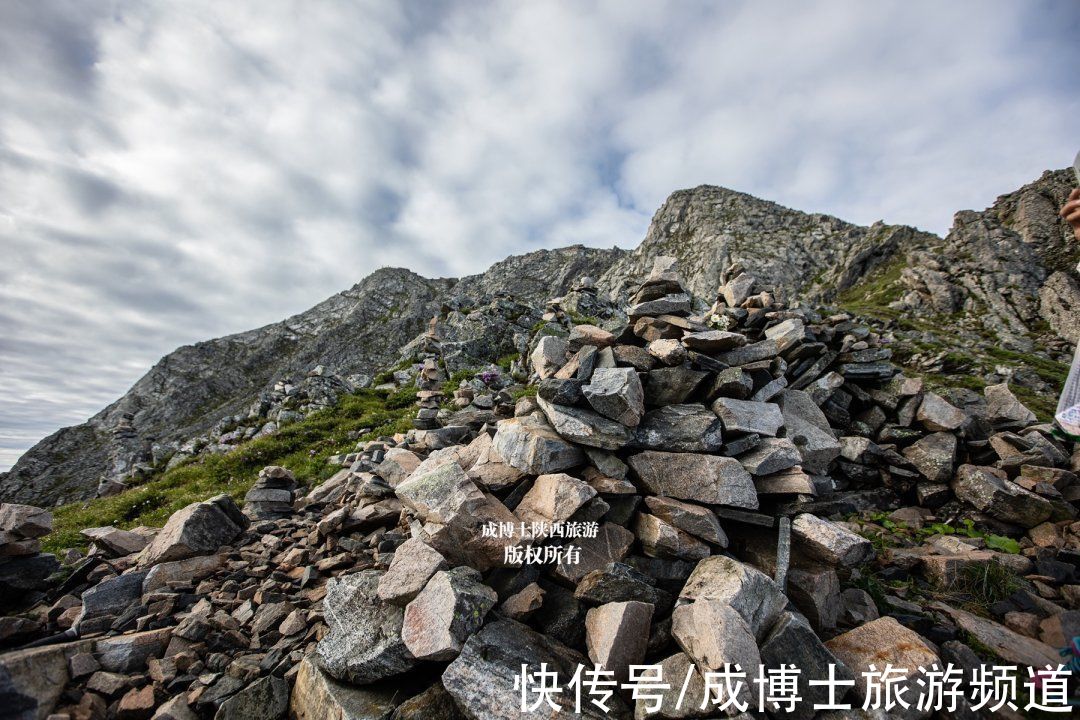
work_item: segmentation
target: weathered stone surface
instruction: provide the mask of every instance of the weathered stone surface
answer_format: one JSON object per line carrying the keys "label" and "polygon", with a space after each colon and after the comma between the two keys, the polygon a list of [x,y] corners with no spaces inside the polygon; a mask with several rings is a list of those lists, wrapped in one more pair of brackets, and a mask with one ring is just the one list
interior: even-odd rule
{"label": "weathered stone surface", "polygon": [[564,440],[547,422],[535,415],[500,421],[497,431],[493,439],[493,449],[510,465],[528,474],[543,474],[563,471],[585,463],[585,456],[581,448]]}
{"label": "weathered stone surface", "polygon": [[544,335],[539,340],[530,358],[534,372],[542,379],[553,376],[565,363],[567,359],[568,344],[566,339],[550,335]]}
{"label": "weathered stone surface", "polygon": [[404,606],[417,596],[435,573],[446,567],[445,557],[417,538],[410,538],[397,548],[386,572],[378,579],[377,594],[382,601],[397,605]]}
{"label": "weathered stone surface", "polygon": [[468,567],[460,567],[452,570],[437,572],[418,595],[406,606],[401,636],[410,653],[419,660],[447,661],[457,656],[466,640],[480,628],[486,615],[498,600],[496,592],[480,582],[480,573]]}
{"label": "weathered stone surface", "polygon": [[827,472],[831,462],[839,456],[841,447],[830,427],[827,419],[808,393],[800,390],[786,389],[778,395],[778,403],[781,409],[785,430],[785,436],[798,447],[802,459],[801,466],[810,473],[823,474]]}
{"label": "weathered stone surface", "polygon": [[787,599],[780,588],[773,580],[757,569],[726,556],[713,556],[699,561],[680,593],[680,597],[691,600],[714,600],[728,604],[744,618],[757,638],[763,638],[787,603]]}
{"label": "weathered stone surface", "polygon": [[903,449],[902,453],[928,481],[935,483],[948,482],[951,478],[957,450],[957,437],[951,433],[938,432],[926,436],[907,447]]}
{"label": "weathered stone surface", "polygon": [[630,456],[628,462],[648,492],[685,500],[753,509],[758,509],[757,495],[751,477],[737,460],[731,458],[689,453],[674,453],[655,451],[646,451]]}
{"label": "weathered stone surface", "polygon": [[615,339],[612,333],[594,325],[581,324],[573,326],[568,337],[568,344],[570,352],[576,352],[586,345],[590,345],[600,348],[608,347],[614,344]]}
{"label": "weathered stone surface", "polygon": [[747,471],[756,476],[769,475],[786,470],[799,464],[802,460],[799,448],[788,438],[771,438],[764,438],[754,449],[738,458],[740,462]]}
{"label": "weathered stone surface", "polygon": [[382,461],[376,468],[376,472],[392,487],[396,487],[407,479],[410,474],[420,465],[421,459],[413,452],[403,448],[394,447],[387,449]]}
{"label": "weathered stone surface", "polygon": [[319,643],[316,650],[320,666],[334,678],[360,685],[367,684],[411,669],[416,662],[401,638],[404,610],[379,600],[377,590],[382,571],[366,570],[359,573],[335,578],[328,582],[323,607],[329,632]]}
{"label": "weathered stone surface", "polygon": [[797,546],[810,557],[830,565],[846,567],[854,567],[872,558],[874,553],[872,544],[866,539],[841,525],[808,513],[802,513],[795,518],[792,525],[793,538]]}
{"label": "weathered stone surface", "polygon": [[90,643],[85,641],[0,653],[0,707],[6,716],[22,720],[44,720],[54,709],[69,679],[68,668],[68,659],[76,654],[89,648]]}
{"label": "weathered stone surface", "polygon": [[532,487],[521,500],[514,512],[525,523],[542,522],[553,523],[567,520],[587,502],[597,495],[596,490],[583,481],[562,473],[541,475],[537,477]]}
{"label": "weathered stone surface", "polygon": [[711,551],[708,545],[664,520],[648,513],[639,513],[634,526],[636,535],[645,554],[651,557],[659,557],[686,560],[697,560],[709,556]]}
{"label": "weathered stone surface", "polygon": [[197,582],[211,575],[224,566],[227,560],[227,556],[223,554],[199,556],[176,561],[159,563],[150,568],[143,582],[142,590],[144,594],[153,592],[167,586],[168,582],[177,581]]}
{"label": "weathered stone surface", "polygon": [[1053,507],[1049,501],[1022,488],[1004,477],[999,469],[964,464],[959,467],[950,487],[957,498],[969,503],[977,509],[1003,521],[1016,524],[1026,528],[1032,528],[1047,520],[1053,512]]}
{"label": "weathered stone surface", "polygon": [[546,378],[539,383],[537,390],[537,396],[554,404],[561,405],[575,405],[581,403],[584,398],[582,391],[584,381],[577,379]]}
{"label": "weathered stone surface", "polygon": [[894,708],[897,717],[912,718],[928,718],[932,713],[918,711],[915,706],[921,689],[915,682],[919,666],[927,668],[934,664],[942,665],[939,657],[926,643],[920,635],[889,617],[883,617],[840,635],[826,642],[825,647],[854,673],[855,693],[860,700],[865,699],[869,680],[862,674],[870,671],[871,664],[880,670],[887,664],[906,672],[900,676],[909,679],[906,699],[912,706],[905,712],[900,707]]}
{"label": "weathered stone surface", "polygon": [[1055,667],[1060,663],[1060,656],[1056,649],[1038,640],[1021,635],[993,621],[941,603],[936,603],[932,606],[947,615],[963,630],[969,633],[1003,660],[1009,663],[1022,666],[1042,668],[1049,664]]}
{"label": "weathered stone surface", "polygon": [[797,318],[789,318],[766,329],[764,334],[766,338],[776,341],[780,352],[784,352],[793,345],[808,339],[808,334],[804,322]]}
{"label": "weathered stone surface", "polygon": [[139,552],[151,541],[153,535],[123,530],[110,526],[89,528],[80,531],[80,534],[90,540],[94,545],[113,557],[120,557]]}
{"label": "weathered stone surface", "polygon": [[711,385],[707,394],[709,398],[723,397],[741,400],[747,400],[753,391],[754,381],[746,371],[739,367],[725,369],[718,373]]}
{"label": "weathered stone surface", "polygon": [[691,658],[682,651],[659,661],[663,678],[680,678],[676,683],[666,682],[667,688],[659,688],[649,694],[662,697],[659,707],[654,709],[652,700],[643,698],[636,701],[634,718],[638,720],[650,720],[654,718],[680,719],[685,718],[704,718],[713,716],[715,709],[707,695],[704,679]]}
{"label": "weathered stone surface", "polygon": [[[75,625],[82,634],[105,630],[111,626],[113,618],[121,613],[141,598],[143,584],[147,571],[128,573],[107,579],[88,589],[82,595],[82,611]],[[97,620],[104,620],[105,624],[99,627]]]}
{"label": "weathered stone surface", "polygon": [[496,451],[493,446],[493,438],[487,433],[480,433],[474,441],[468,446],[468,457],[472,459],[472,464],[467,469],[468,476],[479,486],[490,491],[497,491],[515,485],[524,475],[523,471],[507,463]]}
{"label": "weathered stone surface", "polygon": [[649,354],[656,358],[663,364],[669,366],[674,366],[683,364],[687,358],[687,352],[685,348],[679,340],[672,338],[661,338],[649,342],[646,349]]}
{"label": "weathered stone surface", "polygon": [[555,405],[538,397],[538,404],[557,433],[566,440],[582,445],[611,450],[618,449],[627,443],[633,435],[627,426],[607,418],[592,410],[570,406]]}
{"label": "weathered stone surface", "polygon": [[47,510],[29,505],[13,503],[1,503],[0,508],[0,531],[10,532],[22,538],[31,539],[38,538],[52,532],[53,524],[52,514]]}
{"label": "weathered stone surface", "polygon": [[657,588],[655,579],[623,563],[613,562],[604,568],[592,571],[583,577],[578,583],[574,593],[577,598],[598,604],[635,600],[652,605],[660,612],[670,606],[671,599],[666,592]]}
{"label": "weathered stone surface", "polygon": [[143,670],[149,658],[162,656],[172,635],[172,628],[159,629],[110,637],[97,641],[94,648],[99,663],[104,671],[126,673]]}
{"label": "weathered stone surface", "polygon": [[931,431],[954,431],[960,428],[966,420],[964,413],[935,393],[926,393],[923,397],[915,418]]}
{"label": "weathered stone surface", "polygon": [[644,388],[646,405],[650,407],[659,407],[683,403],[691,397],[708,376],[707,372],[695,370],[685,366],[655,368],[649,371]]}
{"label": "weathered stone surface", "polygon": [[593,372],[590,382],[582,387],[582,393],[590,405],[603,416],[629,427],[636,427],[644,414],[644,390],[637,373],[633,368],[598,368]]}
{"label": "weathered stone surface", "polygon": [[215,716],[215,720],[279,720],[285,716],[289,706],[290,688],[284,679],[271,675],[257,680],[222,703]]}
{"label": "weathered stone surface", "polygon": [[818,632],[828,633],[836,628],[842,607],[839,578],[835,570],[829,567],[808,563],[800,559],[800,565],[790,569],[787,578],[787,592],[792,601]]}
{"label": "weathered stone surface", "polygon": [[633,443],[635,447],[672,452],[717,452],[722,446],[722,424],[715,414],[702,404],[676,404],[648,411],[634,432]]}
{"label": "weathered stone surface", "polygon": [[712,409],[720,417],[725,433],[753,433],[764,436],[773,437],[784,425],[784,419],[779,406],[772,403],[758,402],[722,397],[713,402]]}
{"label": "weathered stone surface", "polygon": [[180,560],[198,555],[207,555],[235,539],[247,525],[247,520],[229,496],[219,496],[208,501],[193,503],[173,514],[151,543],[139,554],[139,565],[148,566],[163,562]]}
{"label": "weathered stone surface", "polygon": [[812,478],[804,472],[801,466],[795,466],[779,472],[754,478],[754,484],[759,495],[789,495],[793,494],[806,495],[817,495],[817,490]]}
{"label": "weathered stone surface", "polygon": [[656,496],[645,497],[645,503],[651,513],[669,523],[676,528],[715,545],[726,547],[729,540],[720,525],[715,513],[706,508],[666,497]]}
{"label": "weathered stone surface", "polygon": [[983,389],[987,405],[987,416],[995,426],[1006,425],[1016,425],[1022,427],[1036,423],[1037,419],[1036,414],[1022,404],[1012,392],[1007,383],[988,385]]}
{"label": "weathered stone surface", "polygon": [[675,608],[672,617],[672,635],[682,649],[695,663],[699,669],[710,671],[723,670],[726,664],[737,665],[746,672],[747,680],[738,696],[741,702],[749,702],[752,697],[753,680],[757,678],[761,659],[753,630],[742,615],[724,600],[700,599],[692,603]]}
{"label": "weathered stone surface", "polygon": [[477,508],[485,503],[484,495],[469,478],[463,469],[455,462],[445,462],[427,470],[422,466],[395,489],[397,496],[405,506],[415,513],[424,521],[450,525],[463,522],[474,514]]}
{"label": "weathered stone surface", "polygon": [[614,673],[616,679],[621,683],[628,681],[629,666],[643,664],[648,642],[654,606],[641,602],[629,601],[608,603],[589,610],[585,622],[587,651],[590,659],[597,665]]}
{"label": "weathered stone surface", "polygon": [[579,562],[575,564],[564,563],[556,566],[556,575],[575,583],[594,570],[605,568],[612,563],[620,560],[625,557],[634,541],[634,535],[628,530],[611,522],[602,523],[595,538],[583,538],[572,543],[580,548]]}
{"label": "weathered stone surface", "polygon": [[835,679],[846,681],[854,679],[854,674],[827,649],[805,620],[790,612],[784,612],[776,622],[768,635],[760,645],[761,662],[768,668],[777,668],[782,666],[793,665],[801,670],[797,683],[798,695],[804,699],[795,705],[794,711],[784,715],[799,720],[809,720],[815,717],[814,705],[825,705],[830,702],[829,687],[821,685],[811,685],[810,681],[824,681],[829,679],[829,665],[835,665]]}
{"label": "weathered stone surface", "polygon": [[290,715],[298,720],[388,720],[398,702],[396,688],[359,687],[337,681],[318,667],[312,656],[307,656],[300,663],[291,696],[289,709]]}
{"label": "weathered stone surface", "polygon": [[747,341],[745,336],[739,333],[716,330],[703,331],[685,334],[682,339],[683,344],[689,349],[710,354],[721,352],[744,346]]}
{"label": "weathered stone surface", "polygon": [[[443,685],[466,716],[473,720],[488,718],[507,720],[523,720],[527,718],[557,718],[563,715],[542,702],[535,712],[523,713],[520,709],[520,688],[515,689],[514,679],[520,676],[522,664],[535,669],[546,663],[548,671],[556,672],[562,678],[571,678],[580,664],[589,665],[588,659],[554,640],[538,633],[526,626],[510,620],[498,620],[488,624],[469,638],[458,657],[447,667],[442,676]],[[552,698],[560,708],[574,708],[573,694],[563,686]],[[586,703],[582,703],[582,717],[599,719],[610,716]],[[616,696],[610,706],[621,715],[627,712]]]}
{"label": "weathered stone surface", "polygon": [[499,613],[512,620],[523,621],[531,615],[542,606],[545,591],[534,581],[518,592],[507,598],[498,608]]}

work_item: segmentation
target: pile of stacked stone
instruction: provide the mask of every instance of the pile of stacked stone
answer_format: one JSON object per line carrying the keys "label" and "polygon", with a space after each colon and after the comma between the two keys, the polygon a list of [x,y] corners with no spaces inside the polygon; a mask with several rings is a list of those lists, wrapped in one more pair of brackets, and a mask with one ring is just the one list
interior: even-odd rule
{"label": "pile of stacked stone", "polygon": [[48,511],[28,505],[2,503],[0,507],[0,610],[32,600],[40,595],[40,591],[47,587],[46,580],[61,567],[54,555],[41,553],[40,538],[52,531],[52,515]]}
{"label": "pile of stacked stone", "polygon": [[[607,714],[585,704],[584,717],[704,717],[705,675],[736,663],[749,672],[742,699],[754,702],[756,672],[793,664],[801,670],[797,710],[773,716],[811,718],[831,690],[808,682],[833,677],[855,683],[838,691],[858,708],[869,689],[864,672],[887,665],[909,670],[950,663],[966,670],[993,657],[1026,666],[1058,664],[1056,641],[1073,632],[1079,607],[1080,525],[1075,521],[1080,461],[1002,385],[981,394],[935,392],[892,368],[886,341],[844,315],[827,317],[786,305],[735,267],[710,310],[698,314],[672,263],[662,259],[634,294],[624,327],[544,325],[528,356],[536,392],[517,401],[511,418],[471,422],[472,404],[436,427],[370,442],[339,472],[292,505],[292,514],[252,522],[225,496],[184,508],[149,541],[125,555],[94,553],[24,614],[42,637],[68,630],[67,642],[0,654],[0,694],[33,716],[128,718],[555,717],[555,711],[521,711],[520,667],[558,672],[560,688],[551,699],[565,708],[574,705],[570,681],[578,665],[601,666],[625,683],[631,664],[659,664],[669,685],[658,708],[620,691],[611,696]],[[993,564],[1004,566],[1024,582],[987,617],[940,592],[933,602],[901,588],[871,595],[866,580],[944,587],[967,567]],[[1018,540],[1021,553],[1001,552],[980,536],[938,535],[876,553],[870,539],[887,511],[895,528],[962,522]],[[580,537],[542,537],[535,529],[556,522],[596,528]],[[553,547],[547,562],[522,562],[520,550]],[[952,717],[979,717],[966,707]],[[1005,708],[993,717],[1021,717]]]}
{"label": "pile of stacked stone", "polygon": [[297,482],[292,472],[281,466],[269,466],[261,470],[255,483],[244,497],[244,513],[255,520],[269,520],[286,517],[292,514]]}
{"label": "pile of stacked stone", "polygon": [[440,369],[434,357],[423,360],[416,381],[418,389],[417,400],[420,409],[414,421],[414,427],[423,430],[439,428],[438,415],[444,396],[442,385],[445,379],[444,373]]}

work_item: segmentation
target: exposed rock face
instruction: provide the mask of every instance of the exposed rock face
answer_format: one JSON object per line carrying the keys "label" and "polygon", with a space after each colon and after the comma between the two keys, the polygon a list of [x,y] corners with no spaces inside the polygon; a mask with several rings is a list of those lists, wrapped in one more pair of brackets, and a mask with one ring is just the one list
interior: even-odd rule
{"label": "exposed rock face", "polygon": [[230,497],[223,495],[206,502],[194,503],[173,515],[151,543],[140,553],[139,564],[146,566],[169,561],[182,560],[193,556],[209,554],[232,540],[248,525],[248,521]]}

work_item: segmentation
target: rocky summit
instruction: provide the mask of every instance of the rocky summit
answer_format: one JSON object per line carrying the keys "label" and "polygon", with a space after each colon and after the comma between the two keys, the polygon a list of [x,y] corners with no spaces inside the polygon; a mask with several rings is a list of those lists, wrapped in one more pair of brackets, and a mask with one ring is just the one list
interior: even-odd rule
{"label": "rocky summit", "polygon": [[[1050,213],[1065,186],[1061,173],[1050,173],[981,214],[962,213],[946,242],[908,228],[860,228],[711,187],[677,193],[661,208],[643,245],[633,252],[570,249],[514,258],[473,279],[432,281],[390,270],[281,325],[179,351],[88,424],[45,440],[4,478],[0,525],[0,713],[18,719],[446,718],[927,717],[919,669],[950,664],[962,671],[954,708],[937,718],[1024,717],[1023,708],[981,703],[975,674],[983,664],[1016,666],[1021,684],[1031,669],[1062,663],[1080,629],[1080,451],[1055,434],[1038,402],[1069,336],[1050,309],[1077,286],[1068,255]],[[857,710],[876,690],[872,674],[889,662],[908,685],[908,707],[878,712]],[[794,663],[799,670],[794,707],[757,706],[759,684]],[[584,667],[612,678],[604,702],[576,705],[575,676]],[[724,709],[709,708],[715,674],[737,665],[746,673]],[[664,683],[641,693],[639,665],[662,671]],[[1010,286],[1008,269],[1024,247],[1024,282]],[[815,713],[814,705],[843,701],[857,709]],[[163,506],[174,510],[153,526],[139,521]],[[544,694],[531,687],[539,670],[551,674]],[[256,465],[247,478],[230,469]]]}

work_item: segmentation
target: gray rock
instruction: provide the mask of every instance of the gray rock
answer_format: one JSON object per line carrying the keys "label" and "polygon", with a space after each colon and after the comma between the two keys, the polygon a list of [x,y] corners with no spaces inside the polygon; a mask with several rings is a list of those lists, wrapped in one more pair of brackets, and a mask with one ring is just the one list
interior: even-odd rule
{"label": "gray rock", "polygon": [[151,541],[152,535],[123,530],[110,526],[89,528],[83,530],[79,533],[88,539],[98,548],[111,557],[120,557],[139,552]]}
{"label": "gray rock", "polygon": [[634,541],[634,536],[629,530],[609,522],[600,525],[596,537],[577,540],[572,543],[580,549],[579,562],[575,564],[565,563],[559,565],[554,569],[557,576],[574,583],[593,571],[604,568],[625,557]]}
{"label": "gray rock", "polygon": [[780,352],[784,352],[793,345],[808,339],[808,333],[803,321],[797,318],[790,318],[767,328],[764,333],[766,338],[776,341]]}
{"label": "gray rock", "polygon": [[644,413],[644,391],[637,373],[633,368],[599,368],[594,371],[590,382],[581,389],[590,406],[604,416],[630,428],[638,425]]}
{"label": "gray rock", "polygon": [[680,452],[717,452],[722,446],[722,425],[716,415],[702,404],[678,404],[663,407],[647,412],[634,432],[633,446],[647,449]]}
{"label": "gray rock", "polygon": [[328,718],[335,720],[389,720],[400,700],[397,687],[358,687],[337,681],[317,666],[313,656],[308,655],[300,662],[290,701],[290,715],[299,720],[324,720]]}
{"label": "gray rock", "polygon": [[172,581],[199,582],[225,566],[228,556],[223,554],[218,555],[198,556],[177,561],[159,563],[150,568],[143,582],[142,590],[143,594],[151,593],[165,587]]}
{"label": "gray rock", "polygon": [[[515,688],[515,678],[520,677],[522,665],[539,669],[544,662],[548,671],[558,673],[560,691],[551,697],[560,708],[574,708],[573,692],[566,689],[565,684],[575,673],[579,664],[589,666],[588,659],[555,640],[540,634],[526,626],[510,620],[498,620],[488,624],[469,638],[458,657],[447,667],[442,676],[442,684],[453,697],[460,710],[470,719],[523,720],[527,718],[556,718],[563,715],[543,702],[534,712],[521,712],[520,688]],[[598,719],[610,716],[583,701],[581,717]],[[629,712],[616,695],[609,706],[620,716]]]}
{"label": "gray rock", "polygon": [[379,600],[377,590],[382,571],[366,570],[359,573],[333,578],[328,583],[323,605],[328,632],[318,644],[316,651],[320,667],[336,679],[360,685],[367,684],[410,670],[416,662],[401,638],[404,610]]}
{"label": "gray rock", "polygon": [[644,316],[675,315],[684,315],[691,311],[692,306],[690,297],[684,293],[670,294],[660,298],[639,303],[630,307],[627,314],[632,318]]}
{"label": "gray rock", "polygon": [[94,648],[99,663],[106,672],[129,673],[145,669],[149,658],[162,657],[172,635],[172,627],[153,630],[109,637],[96,641]]}
{"label": "gray rock", "polygon": [[841,586],[837,572],[830,567],[815,565],[801,558],[800,566],[789,569],[787,585],[787,592],[792,601],[807,618],[816,631],[824,634],[836,630],[841,609]]}
{"label": "gray rock", "polygon": [[744,618],[757,638],[763,638],[786,605],[788,600],[778,585],[769,577],[757,569],[726,556],[713,556],[699,561],[680,593],[680,597],[692,601],[713,600],[728,604]]}
{"label": "gray rock", "polygon": [[880,615],[872,596],[867,592],[859,588],[850,588],[843,591],[841,595],[842,606],[839,617],[839,624],[849,628],[857,627],[877,619]]}
{"label": "gray rock", "polygon": [[724,397],[739,400],[745,400],[749,398],[753,391],[754,384],[753,380],[747,372],[739,367],[725,369],[718,374],[709,389],[708,398]]}
{"label": "gray rock", "polygon": [[[806,622],[794,613],[784,611],[760,646],[761,659],[766,668],[775,668],[792,665],[801,670],[798,680],[798,695],[804,699],[795,705],[794,711],[784,715],[799,720],[810,720],[815,717],[814,705],[827,705],[830,701],[829,687],[822,685],[811,685],[810,681],[825,681],[830,679],[829,671],[830,665],[835,666],[835,679],[845,681],[854,680],[854,675],[850,669],[833,656]],[[838,694],[842,696],[842,685]]]}
{"label": "gray rock", "polygon": [[628,461],[641,482],[649,492],[684,500],[752,509],[758,509],[757,495],[751,477],[737,460],[730,458],[690,453],[673,453],[654,451],[646,451],[630,456]]}
{"label": "gray rock", "polygon": [[709,556],[711,551],[708,545],[660,518],[646,513],[638,513],[635,524],[635,533],[646,556],[693,561]]}
{"label": "gray rock", "polygon": [[858,566],[874,556],[873,547],[869,541],[841,525],[808,513],[803,513],[795,517],[792,526],[793,538],[796,546],[813,559],[833,566],[850,567]]}
{"label": "gray rock", "polygon": [[568,343],[570,352],[576,352],[584,346],[589,345],[599,348],[609,347],[614,344],[615,339],[612,333],[599,327],[587,324],[573,326],[568,337]]}
{"label": "gray rock", "polygon": [[247,526],[248,521],[229,496],[219,496],[208,501],[193,503],[174,513],[148,546],[139,554],[138,563],[144,566],[214,553],[222,546],[234,540]]}
{"label": "gray rock", "polygon": [[563,379],[551,377],[543,380],[538,384],[537,396],[558,405],[576,405],[584,399],[582,392],[584,381],[576,379]]}
{"label": "gray rock", "polygon": [[74,626],[84,635],[106,630],[110,627],[115,617],[121,614],[132,604],[140,600],[144,581],[148,571],[133,571],[122,575],[104,580],[82,593],[82,610]]}
{"label": "gray rock", "polygon": [[400,636],[410,653],[419,660],[448,661],[457,656],[466,640],[482,626],[484,618],[498,600],[496,592],[480,582],[480,573],[468,567],[460,567],[452,570],[437,572],[418,595],[406,607]]}
{"label": "gray rock", "polygon": [[629,680],[629,666],[643,664],[648,644],[653,606],[642,602],[629,601],[609,603],[589,610],[585,620],[586,644],[589,658],[598,666],[614,673],[614,678],[622,684]]}
{"label": "gray rock", "polygon": [[825,416],[807,392],[798,390],[788,389],[779,394],[778,402],[782,412],[785,429],[785,436],[797,446],[801,455],[803,468],[811,473],[825,474],[831,462],[839,456],[841,447],[833,433]]}
{"label": "gray rock", "polygon": [[630,440],[632,434],[629,428],[622,424],[609,419],[592,410],[569,406],[554,405],[538,397],[538,403],[554,429],[563,439],[582,445],[611,450],[619,449]]}
{"label": "gray rock", "polygon": [[745,334],[716,330],[709,330],[684,334],[682,341],[688,349],[709,354],[726,351],[745,345],[747,341]]}
{"label": "gray rock", "polygon": [[456,462],[451,461],[430,467],[421,466],[395,489],[397,496],[405,506],[426,522],[432,522],[446,525],[465,524],[485,502],[485,496]]}
{"label": "gray rock", "polygon": [[539,476],[513,512],[525,523],[553,523],[567,520],[587,502],[597,495],[596,490],[583,481],[562,473]]}
{"label": "gray rock", "polygon": [[404,606],[419,594],[434,574],[447,566],[444,557],[421,540],[411,537],[396,549],[387,571],[378,579],[377,594],[379,599],[391,604]]}
{"label": "gray rock", "polygon": [[419,457],[411,451],[404,448],[395,447],[387,449],[383,459],[376,468],[376,472],[392,487],[396,487],[407,479],[410,474],[420,465],[421,461]]}
{"label": "gray rock", "polygon": [[530,357],[534,372],[542,379],[551,377],[567,362],[568,343],[566,339],[550,335],[545,335],[540,338]]}
{"label": "gray rock", "polygon": [[720,417],[725,433],[752,433],[770,437],[775,436],[784,425],[784,418],[778,405],[772,403],[748,401],[722,397],[713,402],[712,409]]}
{"label": "gray rock", "polygon": [[289,706],[290,689],[285,679],[270,675],[257,680],[223,702],[214,716],[214,720],[279,720],[285,716]]}
{"label": "gray rock", "polygon": [[658,368],[649,371],[644,389],[646,405],[650,407],[659,407],[684,403],[699,387],[707,377],[708,373],[683,366]]}
{"label": "gray rock", "polygon": [[579,599],[598,604],[635,600],[652,605],[660,611],[670,607],[671,599],[666,592],[656,587],[656,581],[649,576],[623,563],[615,562],[589,573],[580,579],[574,593]]}
{"label": "gray rock", "polygon": [[802,460],[799,448],[788,438],[764,438],[754,449],[738,458],[743,467],[751,474],[756,476],[769,475],[783,471],[798,465]]}
{"label": "gray rock", "polygon": [[952,478],[957,449],[957,437],[951,433],[937,432],[924,437],[902,450],[902,453],[929,482],[936,483],[948,482]]}
{"label": "gray rock", "polygon": [[1048,500],[1026,490],[1005,478],[1003,472],[997,469],[964,464],[959,467],[950,487],[957,498],[1000,520],[1027,528],[1035,527],[1048,519],[1053,511],[1053,506]]}
{"label": "gray rock", "polygon": [[916,415],[916,419],[922,423],[926,428],[932,431],[954,431],[960,428],[966,420],[964,413],[935,393],[925,393]]}
{"label": "gray rock", "polygon": [[645,497],[646,505],[651,513],[682,531],[722,548],[727,547],[728,539],[720,525],[715,513],[707,508],[666,497],[656,496]]}
{"label": "gray rock", "polygon": [[995,426],[1008,425],[1014,425],[1022,427],[1036,423],[1037,419],[1036,414],[1021,403],[1012,392],[1007,382],[995,385],[987,385],[984,390],[987,406],[987,414],[990,420]]}
{"label": "gray rock", "polygon": [[722,600],[700,599],[692,603],[675,608],[672,617],[672,635],[684,652],[694,661],[698,668],[707,671],[716,671],[724,669],[726,665],[737,665],[746,672],[747,681],[738,695],[740,701],[749,703],[753,696],[754,680],[758,678],[761,659],[754,633],[744,617],[735,609]]}
{"label": "gray rock", "polygon": [[0,508],[0,531],[12,533],[22,538],[29,539],[39,538],[51,532],[53,528],[53,520],[51,512],[44,509],[28,505],[13,503],[1,503]]}

